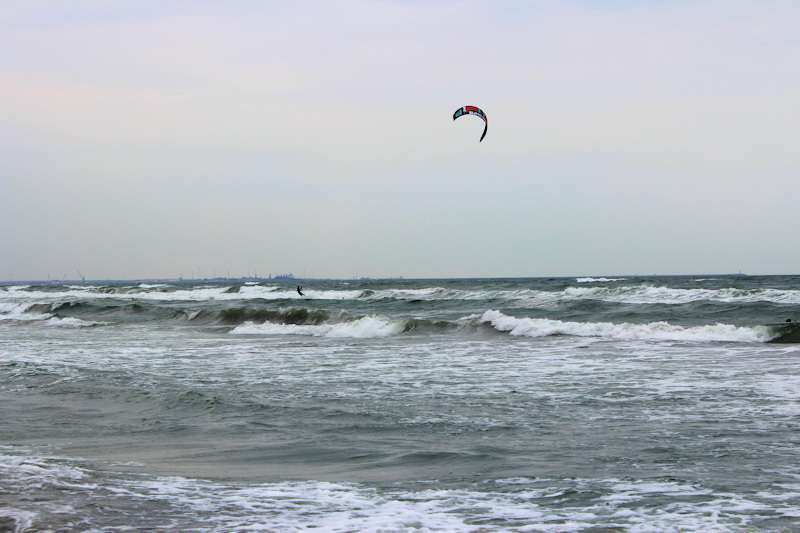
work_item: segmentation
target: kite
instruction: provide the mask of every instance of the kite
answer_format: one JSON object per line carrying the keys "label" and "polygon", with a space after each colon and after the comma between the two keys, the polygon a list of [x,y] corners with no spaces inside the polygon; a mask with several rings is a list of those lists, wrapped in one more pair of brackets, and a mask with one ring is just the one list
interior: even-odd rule
{"label": "kite", "polygon": [[455,120],[460,117],[464,115],[474,115],[478,116],[483,119],[485,123],[485,127],[482,135],[479,141],[480,143],[485,136],[487,132],[488,126],[488,120],[485,113],[480,109],[474,106],[465,106],[460,108],[454,113],[453,118]]}

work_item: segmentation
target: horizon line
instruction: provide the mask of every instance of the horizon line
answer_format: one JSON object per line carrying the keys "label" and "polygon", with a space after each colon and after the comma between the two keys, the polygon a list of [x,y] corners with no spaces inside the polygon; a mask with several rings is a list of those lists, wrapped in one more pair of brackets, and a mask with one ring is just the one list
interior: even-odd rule
{"label": "horizon line", "polygon": [[50,280],[35,279],[17,280],[0,280],[0,285],[34,284],[43,285],[85,284],[90,283],[124,283],[161,282],[180,283],[242,281],[276,281],[280,282],[291,281],[380,281],[394,280],[403,281],[438,280],[477,280],[548,279],[587,278],[650,278],[707,276],[712,277],[760,277],[783,276],[796,276],[800,274],[748,274],[741,272],[737,273],[713,274],[708,273],[686,274],[647,274],[559,275],[519,276],[466,276],[444,277],[439,276],[427,277],[411,277],[397,276],[375,277],[364,276],[358,277],[262,277],[250,276],[203,278],[184,278],[180,277],[117,279],[72,279]]}

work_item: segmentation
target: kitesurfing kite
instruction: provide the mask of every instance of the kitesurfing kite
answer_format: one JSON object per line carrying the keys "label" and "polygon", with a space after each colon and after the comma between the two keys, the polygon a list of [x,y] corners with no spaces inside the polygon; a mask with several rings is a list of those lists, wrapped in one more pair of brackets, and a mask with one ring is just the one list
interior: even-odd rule
{"label": "kitesurfing kite", "polygon": [[488,126],[488,121],[485,113],[480,109],[474,106],[465,106],[460,108],[454,113],[453,118],[454,120],[464,115],[474,115],[478,116],[483,119],[485,123],[485,127],[482,135],[479,142],[481,142],[485,136],[487,132]]}

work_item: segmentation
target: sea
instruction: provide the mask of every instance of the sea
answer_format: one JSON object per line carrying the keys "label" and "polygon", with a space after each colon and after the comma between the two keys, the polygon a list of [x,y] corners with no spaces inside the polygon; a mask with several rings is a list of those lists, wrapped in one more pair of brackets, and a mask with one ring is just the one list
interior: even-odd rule
{"label": "sea", "polygon": [[719,532],[800,531],[800,335],[793,319],[800,319],[800,276],[623,276],[513,279],[196,280],[3,284],[0,288],[0,532]]}

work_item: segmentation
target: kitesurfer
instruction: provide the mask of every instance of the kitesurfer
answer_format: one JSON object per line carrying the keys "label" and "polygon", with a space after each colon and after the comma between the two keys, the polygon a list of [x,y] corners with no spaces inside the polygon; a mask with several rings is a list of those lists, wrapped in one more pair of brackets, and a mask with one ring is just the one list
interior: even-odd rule
{"label": "kitesurfer", "polygon": [[301,289],[303,288],[301,286],[297,286],[297,291],[300,296],[304,296],[304,294]]}

